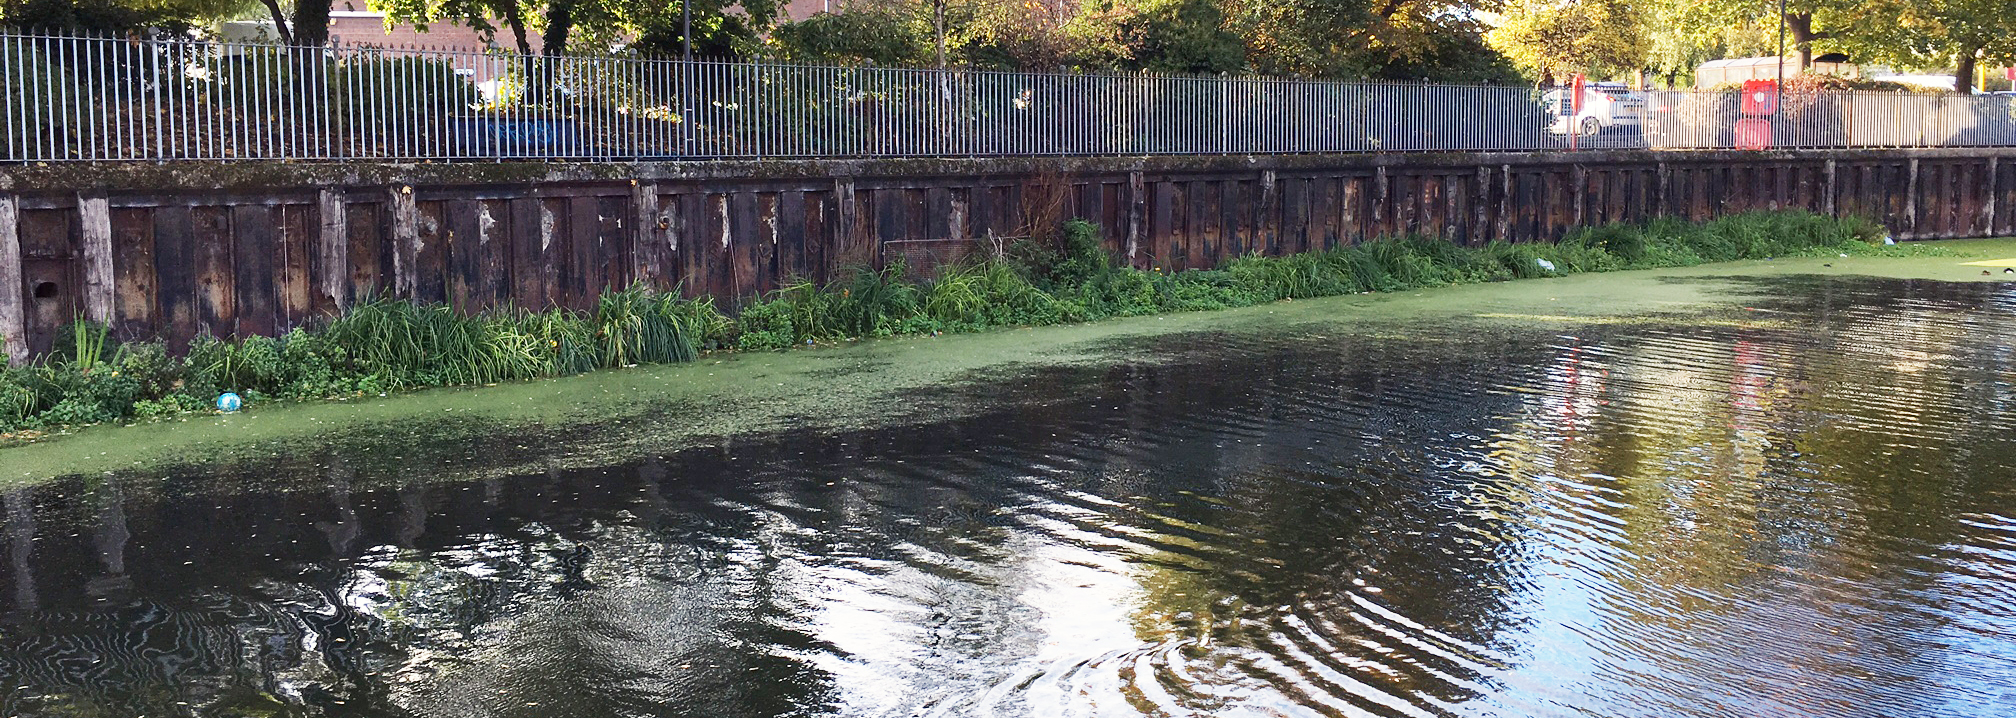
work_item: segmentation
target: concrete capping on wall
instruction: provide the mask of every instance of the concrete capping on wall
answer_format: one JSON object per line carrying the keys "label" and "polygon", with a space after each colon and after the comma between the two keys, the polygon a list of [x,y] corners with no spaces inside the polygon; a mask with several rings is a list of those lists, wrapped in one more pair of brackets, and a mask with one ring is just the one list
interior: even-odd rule
{"label": "concrete capping on wall", "polygon": [[477,310],[505,305],[591,307],[604,288],[640,283],[712,296],[728,309],[797,277],[826,282],[848,265],[904,263],[924,273],[1076,216],[1100,226],[1115,257],[1141,268],[1202,269],[1251,252],[1286,255],[1412,232],[1457,242],[1552,241],[1579,227],[1671,216],[1701,220],[1743,210],[1793,208],[1874,218],[1903,240],[2016,233],[2015,148],[1919,150],[1375,154],[1341,155],[815,160],[617,163],[105,163],[0,167],[0,330],[13,361],[48,349],[57,328],[80,313],[107,321],[121,338],[161,337],[178,346],[202,331],[220,335],[274,334],[370,297],[395,296]]}
{"label": "concrete capping on wall", "polygon": [[1771,151],[1682,151],[1614,150],[1532,153],[1416,153],[1098,157],[1059,156],[1045,157],[713,160],[661,162],[543,162],[399,163],[371,162],[86,162],[0,166],[0,192],[38,193],[53,192],[272,191],[287,187],[309,192],[324,186],[446,185],[516,183],[588,183],[612,181],[805,180],[826,182],[836,178],[911,178],[931,176],[1018,176],[1031,174],[1144,173],[1239,173],[1319,171],[1384,168],[1424,169],[1486,165],[1541,166],[1736,163],[1975,159],[2016,157],[2016,148],[1880,149]]}

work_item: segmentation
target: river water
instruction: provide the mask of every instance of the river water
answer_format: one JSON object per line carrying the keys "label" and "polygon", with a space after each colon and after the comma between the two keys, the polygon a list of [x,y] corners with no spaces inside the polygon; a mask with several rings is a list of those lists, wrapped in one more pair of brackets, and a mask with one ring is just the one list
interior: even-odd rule
{"label": "river water", "polygon": [[[1322,322],[1259,333],[1201,331],[1112,340],[1153,361],[1031,367],[916,397],[971,408],[944,420],[838,432],[782,432],[647,458],[473,480],[413,478],[388,486],[359,476],[413,446],[353,441],[233,463],[71,478],[6,492],[0,523],[0,716],[1924,716],[2016,715],[2016,291],[2009,285],[1798,277],[1746,281],[1749,300],[1715,309],[1605,321],[1481,320],[1398,327]],[[592,429],[460,439],[472,462],[594,441]],[[648,420],[602,431],[650,431]]]}

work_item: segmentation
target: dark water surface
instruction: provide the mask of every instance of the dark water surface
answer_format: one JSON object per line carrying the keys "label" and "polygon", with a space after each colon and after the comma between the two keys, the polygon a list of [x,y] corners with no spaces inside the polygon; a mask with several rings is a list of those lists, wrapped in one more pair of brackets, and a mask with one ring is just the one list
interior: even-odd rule
{"label": "dark water surface", "polygon": [[[250,490],[190,468],[169,475],[81,478],[5,493],[0,536],[0,716],[1135,716],[2016,716],[2016,291],[2007,286],[1799,278],[1768,281],[1755,308],[1636,322],[1548,326],[1480,323],[1377,332],[1331,324],[1263,335],[1191,334],[1141,340],[1170,361],[1102,369],[1040,368],[990,384],[941,390],[984,409],[957,421],[831,436],[782,436],[619,465],[474,482],[413,480],[393,489],[355,479],[392,449],[329,448],[229,470],[301,490]],[[569,437],[494,436],[467,452],[565,451]]]}

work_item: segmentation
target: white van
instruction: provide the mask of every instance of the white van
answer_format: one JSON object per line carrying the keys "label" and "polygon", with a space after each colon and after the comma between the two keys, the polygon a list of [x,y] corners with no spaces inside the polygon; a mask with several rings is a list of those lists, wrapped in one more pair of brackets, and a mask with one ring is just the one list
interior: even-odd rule
{"label": "white van", "polygon": [[1542,96],[1548,116],[1555,118],[1549,130],[1556,134],[1578,133],[1584,136],[1595,136],[1612,127],[1639,127],[1643,119],[1646,103],[1645,96],[1620,85],[1622,84],[1588,84],[1584,89],[1584,99],[1579,113],[1572,112],[1572,88],[1553,89]]}

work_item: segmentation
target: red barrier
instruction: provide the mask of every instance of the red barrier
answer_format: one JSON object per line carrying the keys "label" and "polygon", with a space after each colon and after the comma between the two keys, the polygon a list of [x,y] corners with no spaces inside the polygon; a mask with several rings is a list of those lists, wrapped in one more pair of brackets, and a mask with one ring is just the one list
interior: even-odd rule
{"label": "red barrier", "polygon": [[1741,101],[1741,110],[1744,117],[1734,125],[1734,143],[1738,149],[1760,150],[1773,147],[1773,129],[1770,118],[1776,115],[1779,102],[1779,90],[1774,80],[1749,80],[1744,82]]}
{"label": "red barrier", "polygon": [[1773,144],[1773,129],[1769,120],[1760,118],[1743,118],[1734,124],[1734,143],[1738,149],[1753,150],[1769,149]]}
{"label": "red barrier", "polygon": [[1745,116],[1758,117],[1775,115],[1778,103],[1778,93],[1775,81],[1769,80],[1747,80],[1743,84],[1742,112]]}

